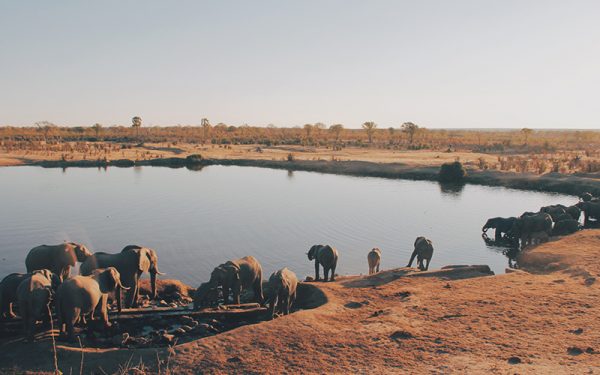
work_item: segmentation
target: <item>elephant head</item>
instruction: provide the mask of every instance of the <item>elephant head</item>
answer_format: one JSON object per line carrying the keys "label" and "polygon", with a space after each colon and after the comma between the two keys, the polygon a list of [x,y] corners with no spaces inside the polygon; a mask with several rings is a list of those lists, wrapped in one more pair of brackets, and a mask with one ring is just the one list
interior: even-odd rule
{"label": "elephant head", "polygon": [[81,244],[70,242],[68,243],[72,248],[78,262],[84,262],[87,258],[91,256],[92,254],[86,246]]}
{"label": "elephant head", "polygon": [[113,267],[109,267],[104,269],[98,269],[94,270],[92,274],[98,283],[101,293],[108,293],[115,292],[115,298],[117,302],[118,311],[120,312],[122,308],[121,299],[121,290],[129,290],[130,288],[122,285],[119,272]]}
{"label": "elephant head", "polygon": [[309,260],[311,260],[311,261],[316,258],[318,250],[322,247],[324,246],[322,245],[313,245],[309,250],[307,254]]}
{"label": "elephant head", "polygon": [[482,232],[487,232],[487,230],[491,228],[495,228],[496,227],[495,220],[496,222],[496,218],[490,218],[492,219],[488,219],[482,228]]}
{"label": "elephant head", "polygon": [[241,292],[240,266],[233,262],[229,261],[218,266],[212,271],[210,280],[207,282],[202,284],[196,291],[193,298],[194,300],[194,308],[198,308],[200,306],[207,300],[210,293],[220,285],[223,286],[223,294],[226,304],[230,289],[234,291],[234,294]]}
{"label": "elephant head", "polygon": [[579,199],[584,202],[586,202],[591,201],[593,197],[591,193],[587,192],[585,192],[580,195],[579,194]]}
{"label": "elephant head", "polygon": [[155,250],[148,248],[135,245],[129,245],[124,248],[121,252],[133,252],[136,254],[138,271],[141,273],[147,272],[150,274],[151,284],[151,288],[152,298],[157,298],[156,277],[158,275],[164,275],[164,273],[160,272],[158,268],[158,257]]}

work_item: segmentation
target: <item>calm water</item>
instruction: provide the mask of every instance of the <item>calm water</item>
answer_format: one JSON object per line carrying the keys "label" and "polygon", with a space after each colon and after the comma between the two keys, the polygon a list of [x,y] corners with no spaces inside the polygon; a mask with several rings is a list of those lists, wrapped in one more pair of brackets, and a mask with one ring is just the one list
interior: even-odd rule
{"label": "calm water", "polygon": [[313,267],[304,254],[314,243],[333,244],[341,253],[337,270],[339,274],[367,273],[366,253],[374,246],[382,248],[382,265],[384,269],[407,265],[415,237],[423,235],[433,240],[435,250],[431,267],[436,268],[450,264],[488,264],[497,272],[503,272],[508,263],[500,248],[486,246],[481,237],[481,227],[488,217],[517,215],[553,203],[573,204],[577,198],[561,195],[468,185],[460,191],[443,191],[436,182],[427,182],[354,177],[243,167],[210,166],[198,171],[152,167],[99,170],[78,168],[64,170],[33,167],[0,167],[0,275],[24,270],[24,259],[29,249],[40,244],[54,244],[67,240],[86,243],[92,251],[118,252],[127,244],[140,244],[158,250],[161,270],[194,286],[207,279],[213,267],[227,260],[252,254],[260,261],[267,276],[276,269],[287,266],[301,277],[314,274]]}

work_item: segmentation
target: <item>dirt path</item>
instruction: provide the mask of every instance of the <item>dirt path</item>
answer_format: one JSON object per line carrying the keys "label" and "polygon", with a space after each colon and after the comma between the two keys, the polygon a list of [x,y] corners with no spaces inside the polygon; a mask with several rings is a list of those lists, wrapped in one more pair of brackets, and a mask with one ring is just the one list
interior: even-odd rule
{"label": "dirt path", "polygon": [[[300,311],[289,316],[258,324],[245,326],[222,334],[179,345],[170,352],[166,349],[85,351],[85,371],[101,368],[107,372],[115,371],[125,363],[138,364],[141,359],[147,369],[156,371],[158,358],[162,359],[161,369],[170,368],[176,373],[428,373],[600,373],[600,284],[596,280],[600,275],[600,230],[588,230],[538,247],[522,255],[521,263],[533,273],[521,272],[459,280],[446,280],[435,277],[403,277],[404,269],[391,270],[369,277],[348,277],[333,283],[317,283],[327,302],[316,309]],[[19,342],[3,343],[0,356],[0,371],[6,372],[12,369],[52,370],[49,339],[32,345]],[[64,372],[78,371],[81,355],[78,350],[60,347],[58,361]]]}

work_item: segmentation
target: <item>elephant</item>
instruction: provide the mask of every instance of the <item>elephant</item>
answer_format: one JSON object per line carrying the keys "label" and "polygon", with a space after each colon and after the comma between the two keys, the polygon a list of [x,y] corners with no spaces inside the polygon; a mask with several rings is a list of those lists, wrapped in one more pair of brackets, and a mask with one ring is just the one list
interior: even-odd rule
{"label": "elephant", "polygon": [[0,283],[0,317],[5,318],[15,318],[16,316],[14,313],[12,308],[14,303],[17,301],[17,289],[20,283],[25,279],[32,275],[21,273],[13,273],[6,276]]}
{"label": "elephant", "polygon": [[565,214],[566,212],[564,208],[559,205],[553,205],[549,206],[546,206],[541,208],[539,212],[549,214],[554,222],[556,221],[558,217]]}
{"label": "elephant", "polygon": [[216,289],[220,285],[222,288],[223,299],[225,304],[229,304],[229,292],[232,291],[233,295],[233,302],[240,305],[240,295],[242,290],[252,288],[254,293],[254,298],[262,305],[264,301],[262,286],[262,268],[259,262],[253,256],[247,256],[236,260],[227,262],[218,266],[212,271],[210,279],[207,283],[203,283],[196,291],[193,296],[194,308],[197,309],[205,302],[212,289]]}
{"label": "elephant", "polygon": [[211,286],[207,281],[207,283],[203,283],[199,286],[198,290],[202,289],[207,291],[202,300],[197,300],[199,301],[194,300],[194,309],[198,309],[204,306],[214,306],[218,305],[219,295],[219,288]]}
{"label": "elephant", "polygon": [[585,192],[579,195],[579,197],[580,201],[584,202],[595,201],[597,202],[600,199],[596,197],[594,197],[591,193],[587,192]]}
{"label": "elephant", "polygon": [[519,216],[519,218],[523,218],[529,216],[534,216],[540,213],[538,212],[525,212]]}
{"label": "elephant", "polygon": [[270,277],[268,282],[271,292],[269,308],[271,319],[275,317],[276,312],[286,315],[290,313],[290,309],[296,298],[296,293],[298,282],[296,274],[287,268],[283,268],[273,273]]}
{"label": "elephant", "polygon": [[588,201],[583,201],[585,202],[580,202],[575,205],[584,212],[584,225],[588,225],[590,218],[597,219],[595,220],[600,220],[600,202]]}
{"label": "elephant", "polygon": [[381,258],[381,250],[378,248],[374,248],[368,253],[367,257],[369,269],[369,275],[380,272],[379,271]]}
{"label": "elephant", "polygon": [[74,329],[74,325],[80,318],[87,314],[90,314],[90,320],[94,319],[93,315],[96,308],[100,302],[100,314],[106,329],[111,326],[108,320],[108,308],[107,303],[108,297],[108,293],[116,292],[117,299],[120,299],[121,289],[128,290],[129,288],[122,285],[119,273],[115,267],[109,267],[104,269],[95,269],[90,276],[76,276],[63,282],[56,292],[56,313],[58,321],[58,328],[61,334],[65,333],[65,326],[69,341],[75,340]]}
{"label": "elephant", "polygon": [[567,219],[565,220],[561,220],[555,223],[552,232],[553,235],[559,235],[559,236],[571,234],[581,229],[581,225],[580,225],[579,221],[572,219]]}
{"label": "elephant", "polygon": [[72,242],[66,242],[58,245],[44,245],[38,246],[30,250],[25,260],[27,271],[29,273],[35,270],[46,269],[61,277],[61,281],[67,279],[70,275],[70,271],[71,267],[75,266],[76,262],[83,262],[93,254],[84,245]]}
{"label": "elephant", "polygon": [[578,221],[579,221],[581,214],[582,210],[578,207],[575,205],[571,206],[569,206],[565,208],[566,213],[571,216],[572,219]]}
{"label": "elephant", "polygon": [[23,323],[25,336],[29,342],[33,342],[36,321],[43,319],[49,321],[50,317],[49,304],[51,303],[55,290],[61,282],[60,277],[47,269],[41,269],[33,272],[25,277],[18,286],[16,293],[19,306],[19,310]]}
{"label": "elephant", "polygon": [[509,233],[512,236],[521,240],[521,246],[524,247],[531,243],[531,233],[543,231],[550,235],[552,228],[552,217],[547,213],[539,213],[534,215],[521,217],[515,221]]}
{"label": "elephant", "polygon": [[[434,249],[431,240],[421,236],[416,238],[414,245],[414,250],[411,256],[407,267],[411,267],[415,256],[417,257],[417,262],[418,268],[422,271],[427,271],[433,254]],[[425,259],[427,264],[425,266],[424,264]]]}
{"label": "elephant", "polygon": [[555,224],[561,221],[570,220],[574,220],[572,216],[567,213],[566,213],[559,216],[558,216],[554,222]]}
{"label": "elephant", "polygon": [[506,218],[498,217],[494,217],[496,218],[491,218],[487,220],[485,224],[482,228],[482,232],[486,233],[488,229],[492,228],[495,229],[495,240],[497,241],[501,239],[503,234],[507,234],[517,218],[513,217]]}
{"label": "elephant", "polygon": [[[84,276],[91,275],[94,269],[112,267],[116,268],[120,275],[123,285],[129,288],[125,297],[125,307],[138,307],[139,283],[139,279],[143,272],[150,272],[151,290],[153,300],[157,297],[156,282],[156,275],[164,275],[158,269],[158,257],[155,250],[148,248],[135,245],[128,245],[120,253],[112,254],[101,252],[96,252],[81,265],[80,270],[80,274]],[[121,307],[121,300],[117,299],[118,306]]]}
{"label": "elephant", "polygon": [[335,271],[339,255],[338,250],[328,245],[313,245],[309,250],[307,254],[309,260],[315,260],[315,281],[320,281],[319,270],[319,265],[323,266],[324,274],[324,281],[327,281],[328,277],[329,271],[331,271],[331,275],[328,281],[335,281]]}

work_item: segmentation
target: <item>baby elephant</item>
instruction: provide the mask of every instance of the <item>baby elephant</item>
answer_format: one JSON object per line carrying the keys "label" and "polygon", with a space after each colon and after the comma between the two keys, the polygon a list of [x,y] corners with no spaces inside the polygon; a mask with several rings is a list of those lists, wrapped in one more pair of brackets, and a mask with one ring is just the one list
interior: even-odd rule
{"label": "baby elephant", "polygon": [[58,326],[61,333],[65,333],[64,326],[66,326],[66,332],[70,341],[75,340],[74,329],[74,325],[82,315],[89,314],[92,320],[94,311],[100,302],[100,313],[106,329],[111,326],[108,320],[108,308],[107,306],[108,294],[116,290],[116,298],[120,298],[120,289],[129,290],[121,284],[119,272],[113,266],[105,269],[100,269],[94,270],[90,276],[76,276],[65,281],[57,290],[56,303],[56,313],[58,320]]}
{"label": "baby elephant", "polygon": [[269,309],[272,320],[275,316],[276,312],[286,315],[289,314],[291,306],[294,302],[296,298],[296,293],[298,281],[295,273],[286,268],[283,268],[273,273],[270,277],[268,283],[271,290],[271,295]]}
{"label": "baby elephant", "polygon": [[378,248],[373,248],[368,254],[367,258],[368,262],[369,270],[369,275],[380,272],[379,271],[380,264],[381,258],[381,250]]}
{"label": "baby elephant", "polygon": [[315,281],[320,280],[319,271],[319,265],[323,266],[324,274],[324,281],[327,281],[328,277],[329,271],[331,271],[330,281],[334,281],[335,277],[335,270],[337,265],[338,257],[338,251],[334,248],[328,245],[313,245],[307,254],[309,260],[315,260]]}
{"label": "baby elephant", "polygon": [[[422,271],[427,271],[434,251],[432,243],[430,240],[424,237],[417,237],[414,244],[414,250],[411,256],[407,267],[411,267],[415,256],[417,257],[417,262],[418,268]],[[424,265],[424,260],[427,260],[426,265]]]}
{"label": "baby elephant", "polygon": [[35,325],[38,320],[45,320],[49,321],[50,317],[49,312],[49,306],[56,288],[60,283],[60,277],[46,269],[42,269],[33,272],[23,279],[17,288],[17,298],[19,305],[20,314],[22,318],[25,335],[28,341],[32,342],[34,338]]}

